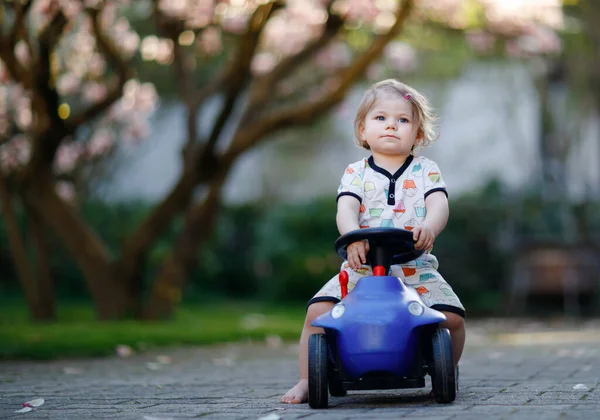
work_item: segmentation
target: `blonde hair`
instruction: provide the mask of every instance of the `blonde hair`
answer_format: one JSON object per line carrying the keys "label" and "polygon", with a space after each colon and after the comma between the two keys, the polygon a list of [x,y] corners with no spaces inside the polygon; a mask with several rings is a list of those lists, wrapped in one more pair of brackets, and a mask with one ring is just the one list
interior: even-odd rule
{"label": "blonde hair", "polygon": [[416,146],[421,146],[426,147],[432,142],[436,140],[435,129],[435,122],[437,119],[426,97],[410,86],[393,79],[387,79],[372,85],[365,93],[359,105],[354,125],[355,133],[355,141],[358,146],[370,150],[367,142],[361,139],[361,129],[364,124],[366,116],[384,94],[391,94],[411,102],[413,110],[413,118],[418,127],[421,137]]}

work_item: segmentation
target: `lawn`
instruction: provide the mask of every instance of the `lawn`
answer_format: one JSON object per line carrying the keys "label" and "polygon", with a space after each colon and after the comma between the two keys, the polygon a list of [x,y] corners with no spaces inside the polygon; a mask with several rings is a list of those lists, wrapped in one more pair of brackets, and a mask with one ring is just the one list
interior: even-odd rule
{"label": "lawn", "polygon": [[114,355],[117,345],[127,345],[137,351],[163,346],[202,345],[251,339],[262,340],[269,336],[278,336],[285,340],[298,340],[304,317],[304,308],[300,305],[286,307],[254,302],[215,302],[180,306],[173,320],[157,322],[123,321],[119,322],[99,322],[94,319],[94,313],[90,305],[79,303],[62,303],[58,305],[58,319],[56,323],[38,324],[29,321],[27,311],[22,304],[0,301],[0,359],[47,359]]}

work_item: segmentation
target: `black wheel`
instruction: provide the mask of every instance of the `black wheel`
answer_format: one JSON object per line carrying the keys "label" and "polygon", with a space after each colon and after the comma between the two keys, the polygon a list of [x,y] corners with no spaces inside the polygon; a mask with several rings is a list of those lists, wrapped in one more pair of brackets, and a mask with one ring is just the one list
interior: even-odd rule
{"label": "black wheel", "polygon": [[451,341],[450,335],[448,329],[444,328],[439,328],[432,334],[432,364],[431,375],[434,400],[438,403],[450,403],[454,401],[456,397],[456,380]]}
{"label": "black wheel", "polygon": [[328,364],[327,343],[325,334],[314,334],[310,336],[308,346],[308,382],[309,390],[308,401],[311,408],[328,408]]}
{"label": "black wheel", "polygon": [[343,386],[342,381],[338,373],[334,368],[331,362],[328,365],[328,380],[329,392],[331,396],[338,397],[342,397],[347,395],[347,393]]}

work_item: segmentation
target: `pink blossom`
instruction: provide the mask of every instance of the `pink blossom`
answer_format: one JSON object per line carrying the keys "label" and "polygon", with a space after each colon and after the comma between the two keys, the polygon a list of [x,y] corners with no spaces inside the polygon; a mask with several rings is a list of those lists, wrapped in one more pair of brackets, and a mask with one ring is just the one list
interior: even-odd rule
{"label": "pink blossom", "polygon": [[261,75],[267,73],[272,70],[275,65],[276,65],[277,61],[274,55],[268,52],[260,52],[255,55],[252,62],[251,69],[254,75]]}
{"label": "pink blossom", "polygon": [[358,0],[347,0],[338,4],[338,11],[348,19],[351,20],[357,20],[365,22],[372,22],[376,18],[379,13],[379,11],[374,5],[372,1]]}
{"label": "pink blossom", "polygon": [[15,110],[16,114],[15,121],[18,127],[22,130],[28,130],[30,127],[33,119],[32,110],[29,102],[26,106],[22,106]]}
{"label": "pink blossom", "polygon": [[521,57],[524,55],[522,50],[517,40],[515,39],[510,39],[505,42],[505,48],[504,46],[505,54],[509,57]]}
{"label": "pink blossom", "polygon": [[335,42],[330,44],[318,53],[315,59],[316,63],[321,67],[330,70],[334,70],[345,67],[349,64],[352,58],[352,54],[350,48],[346,42]]}
{"label": "pink blossom", "polygon": [[170,16],[180,18],[185,16],[186,10],[186,0],[159,0],[159,7],[162,11],[164,13]]}
{"label": "pink blossom", "polygon": [[63,12],[68,19],[73,19],[77,17],[83,10],[83,8],[80,1],[76,0],[60,0],[61,6]]}
{"label": "pink blossom", "polygon": [[32,14],[49,14],[51,13],[53,8],[55,8],[58,4],[59,3],[55,0],[38,0],[33,2],[31,10]]}
{"label": "pink blossom", "polygon": [[116,12],[117,12],[115,3],[111,2],[107,2],[103,8],[100,17],[101,27],[106,28],[110,28],[113,24],[116,18]]}
{"label": "pink blossom", "polygon": [[56,82],[56,88],[60,96],[66,96],[71,95],[78,91],[80,84],[80,79],[73,74],[69,72],[70,73],[65,73],[60,76]]}
{"label": "pink blossom", "polygon": [[59,147],[56,154],[56,158],[54,164],[56,170],[60,173],[69,173],[73,171],[77,165],[77,163],[82,154],[82,149],[80,143],[68,142],[63,142]]}
{"label": "pink blossom", "polygon": [[90,77],[94,78],[98,78],[102,76],[105,72],[106,64],[104,57],[98,53],[93,53],[88,63],[88,73]]}
{"label": "pink blossom", "polygon": [[157,47],[155,60],[161,64],[168,64],[172,61],[174,45],[172,39],[159,39],[158,45]]}
{"label": "pink blossom", "polygon": [[225,16],[221,22],[222,28],[227,32],[235,34],[241,34],[246,30],[248,19],[247,15],[236,14],[238,15],[233,15]]}
{"label": "pink blossom", "polygon": [[91,103],[96,103],[102,100],[106,97],[107,92],[107,88],[105,84],[100,83],[92,81],[84,84],[83,89],[83,98],[86,102]]}
{"label": "pink blossom", "polygon": [[0,145],[0,167],[8,171],[22,166],[28,162],[31,151],[31,146],[29,138],[25,135],[18,134],[20,135],[13,136],[9,142]]}
{"label": "pink blossom", "polygon": [[552,30],[550,28],[539,25],[532,25],[525,29],[524,34],[520,37],[516,39],[520,47],[525,53],[532,54],[556,54],[560,52],[562,44],[559,36]]}
{"label": "pink blossom", "polygon": [[131,57],[136,51],[140,43],[140,38],[137,32],[129,31],[122,36],[122,41],[121,45],[123,49],[123,51],[127,57]]}
{"label": "pink blossom", "polygon": [[55,185],[55,190],[58,195],[64,200],[68,202],[74,202],[76,195],[76,191],[72,183],[64,181],[58,181]]}
{"label": "pink blossom", "polygon": [[123,132],[123,138],[126,142],[131,143],[136,143],[147,136],[149,131],[146,122],[138,119],[136,120],[130,120],[130,124],[126,126]]}
{"label": "pink blossom", "polygon": [[403,72],[411,72],[416,70],[418,66],[418,58],[415,49],[409,44],[399,41],[395,41],[388,44],[385,50],[384,55],[391,67],[396,70]]}
{"label": "pink blossom", "polygon": [[102,0],[85,0],[84,2],[86,7],[94,8],[99,6]]}
{"label": "pink blossom", "polygon": [[377,62],[372,64],[371,64],[368,68],[366,72],[366,77],[370,80],[378,80],[384,77],[384,69],[382,64]]}
{"label": "pink blossom", "polygon": [[89,142],[87,146],[87,156],[91,158],[92,157],[96,157],[104,154],[111,150],[114,144],[114,139],[112,133],[106,129],[100,129],[95,132]]}
{"label": "pink blossom", "polygon": [[153,111],[155,107],[158,100],[158,95],[155,88],[153,84],[149,83],[142,83],[137,91],[136,102],[136,110],[137,110],[143,113],[148,113]]}
{"label": "pink blossom", "polygon": [[494,47],[496,41],[496,37],[492,34],[485,30],[478,29],[476,30],[470,30],[466,32],[465,37],[468,44],[475,53],[485,54],[491,52]]}
{"label": "pink blossom", "polygon": [[222,42],[222,34],[220,29],[216,27],[209,27],[204,30],[198,39],[197,44],[207,55],[215,55],[219,53],[223,49]]}
{"label": "pink blossom", "polygon": [[15,55],[17,59],[21,64],[26,65],[29,63],[30,59],[30,54],[29,49],[25,41],[21,40],[16,43],[14,50]]}

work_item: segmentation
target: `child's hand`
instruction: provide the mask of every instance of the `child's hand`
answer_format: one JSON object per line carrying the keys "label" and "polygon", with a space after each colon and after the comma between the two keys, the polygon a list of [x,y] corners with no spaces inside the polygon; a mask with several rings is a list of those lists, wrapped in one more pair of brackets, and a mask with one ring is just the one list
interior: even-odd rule
{"label": "child's hand", "polygon": [[413,238],[416,242],[415,245],[415,249],[420,250],[426,250],[430,249],[433,245],[435,238],[435,234],[431,229],[426,226],[421,225],[414,228],[413,233]]}
{"label": "child's hand", "polygon": [[369,250],[369,244],[367,240],[355,242],[347,246],[347,260],[351,269],[357,270],[362,267],[363,264],[366,264],[366,256]]}

